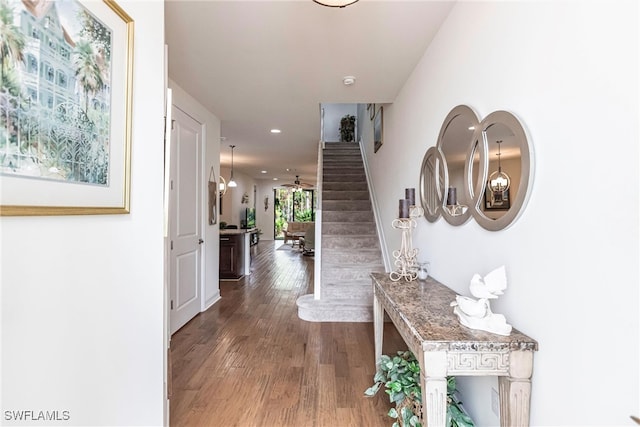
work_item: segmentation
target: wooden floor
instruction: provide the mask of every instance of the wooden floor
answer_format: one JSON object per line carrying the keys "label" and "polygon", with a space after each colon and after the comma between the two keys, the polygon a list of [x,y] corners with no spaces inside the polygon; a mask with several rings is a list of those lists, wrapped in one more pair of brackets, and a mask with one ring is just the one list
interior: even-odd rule
{"label": "wooden floor", "polygon": [[[363,391],[371,385],[374,373],[373,323],[314,323],[298,319],[296,301],[299,296],[313,292],[313,257],[302,256],[297,250],[275,250],[273,241],[263,241],[253,248],[252,274],[238,282],[220,282],[221,300],[207,311],[198,315],[172,336],[171,344],[172,374],[172,392],[170,408],[172,426],[294,426],[298,427],[315,426],[390,426],[393,420],[386,415],[391,406],[383,390],[374,398],[364,397]],[[407,348],[393,325],[389,322],[385,327],[384,354]]]}

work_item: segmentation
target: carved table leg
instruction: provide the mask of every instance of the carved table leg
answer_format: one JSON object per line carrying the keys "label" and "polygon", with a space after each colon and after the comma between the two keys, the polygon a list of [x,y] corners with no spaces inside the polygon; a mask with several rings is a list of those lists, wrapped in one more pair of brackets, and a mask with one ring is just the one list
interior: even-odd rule
{"label": "carved table leg", "polygon": [[421,365],[421,380],[424,385],[422,393],[423,405],[423,419],[427,427],[444,427],[446,423],[447,403],[447,382],[446,378],[447,372],[447,357],[446,352],[424,352],[424,356]]}
{"label": "carved table leg", "polygon": [[384,319],[384,310],[382,304],[374,294],[374,301],[373,305],[374,315],[374,335],[375,355],[375,359],[376,369],[378,366],[378,364],[382,355],[382,351]]}
{"label": "carved table leg", "polygon": [[530,410],[531,382],[533,356],[533,352],[529,351],[515,351],[510,353],[509,377],[499,377],[501,426],[504,427],[524,427],[529,426]]}

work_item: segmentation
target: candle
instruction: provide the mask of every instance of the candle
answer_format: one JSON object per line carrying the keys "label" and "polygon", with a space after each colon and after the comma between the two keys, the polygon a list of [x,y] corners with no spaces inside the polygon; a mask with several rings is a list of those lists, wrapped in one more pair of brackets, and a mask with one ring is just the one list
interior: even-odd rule
{"label": "candle", "polygon": [[399,218],[409,218],[409,200],[407,199],[400,199],[399,202]]}
{"label": "candle", "polygon": [[415,188],[406,188],[405,191],[405,198],[409,200],[410,207],[411,206],[415,206]]}
{"label": "candle", "polygon": [[448,192],[447,201],[447,205],[456,205],[457,203],[457,199],[456,188],[454,187],[449,187]]}

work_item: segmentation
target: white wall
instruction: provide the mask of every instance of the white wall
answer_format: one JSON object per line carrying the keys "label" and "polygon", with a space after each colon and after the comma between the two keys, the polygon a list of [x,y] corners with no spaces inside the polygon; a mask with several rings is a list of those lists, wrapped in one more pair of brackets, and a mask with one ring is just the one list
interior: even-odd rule
{"label": "white wall", "polygon": [[[229,224],[235,223],[231,221],[231,213],[232,209],[231,202],[232,204],[231,188],[227,188],[227,190],[222,197],[222,201],[221,210],[219,206],[220,217],[220,221],[223,221]],[[220,175],[228,182],[230,178],[230,168],[222,166],[220,168]],[[239,225],[239,222],[236,223]],[[234,220],[238,221],[237,219]]]}
{"label": "white wall", "polygon": [[173,92],[173,104],[192,117],[200,124],[204,125],[203,138],[205,146],[203,160],[202,192],[201,196],[203,201],[201,217],[203,221],[202,227],[203,231],[204,248],[202,256],[203,274],[203,291],[204,299],[200,310],[205,310],[220,298],[219,283],[219,216],[217,225],[208,225],[208,182],[212,166],[214,171],[213,179],[219,184],[220,160],[220,120],[205,108],[173,81],[169,79],[169,86]]}
{"label": "white wall", "polygon": [[[220,219],[230,225],[233,224],[241,228],[241,220],[244,221],[247,207],[254,207],[254,198],[253,187],[257,182],[249,176],[239,172],[237,169],[234,169],[234,178],[237,184],[235,188],[228,187],[226,193],[223,197],[223,212]],[[223,176],[228,182],[230,177],[230,168],[223,167],[222,172]],[[242,199],[245,192],[248,196],[248,203],[242,203]],[[260,207],[256,203],[256,208]]]}
{"label": "white wall", "polygon": [[[274,201],[273,195],[274,181],[270,180],[256,180],[235,170],[234,171],[235,178],[238,185],[236,188],[228,188],[227,192],[223,197],[223,213],[220,219],[230,224],[236,224],[240,228],[240,220],[244,218],[246,207],[253,207],[253,185],[257,185],[256,208],[256,227],[262,230],[260,240],[273,240],[273,226],[274,216],[273,205]],[[228,181],[230,174],[230,168],[222,167],[222,176]],[[240,203],[245,190],[249,196],[249,204],[244,204]],[[269,208],[265,212],[264,205],[264,198],[268,196],[269,200]]]}
{"label": "white wall", "polygon": [[4,411],[21,410],[70,411],[70,420],[63,425],[163,425],[164,375],[163,229],[163,188],[164,12],[162,2],[141,2],[120,0],[119,5],[135,20],[131,200],[131,213],[127,215],[62,216],[40,217],[0,217],[1,236],[1,335],[2,423],[7,422]]}
{"label": "white wall", "polygon": [[[258,190],[256,208],[256,217],[257,227],[262,230],[261,240],[274,240],[274,195],[273,191],[275,186],[273,180],[257,180]],[[268,197],[268,207],[265,211],[264,201],[265,197]]]}
{"label": "white wall", "polygon": [[[534,147],[536,166],[531,198],[520,219],[505,231],[488,232],[473,222],[454,228],[441,219],[436,224],[420,220],[413,240],[423,258],[430,259],[434,277],[460,293],[468,295],[469,280],[474,272],[484,273],[503,264],[507,267],[509,288],[492,309],[505,315],[514,326],[539,341],[540,350],[535,354],[531,425],[632,425],[629,414],[640,415],[639,371],[638,178],[638,4],[632,0],[604,2],[458,2],[392,106],[384,108],[384,144],[376,155],[370,142],[365,143],[384,223],[389,253],[400,246],[400,237],[390,225],[405,187],[419,187],[419,170],[424,152],[435,144],[442,121],[454,106],[467,103],[483,118],[494,110],[506,109],[520,118]],[[496,379],[471,378],[461,381],[465,404],[479,425],[498,425],[492,412],[490,387],[498,388]],[[615,183],[605,177],[615,173]]]}
{"label": "white wall", "polygon": [[340,141],[340,120],[346,115],[357,115],[357,104],[337,104],[322,104],[322,108],[324,108],[324,141],[335,142]]}

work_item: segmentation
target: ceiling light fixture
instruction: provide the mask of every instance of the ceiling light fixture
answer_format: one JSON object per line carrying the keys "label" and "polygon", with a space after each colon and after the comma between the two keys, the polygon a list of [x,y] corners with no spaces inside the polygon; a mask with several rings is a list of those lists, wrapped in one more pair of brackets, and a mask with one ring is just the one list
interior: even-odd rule
{"label": "ceiling light fixture", "polygon": [[232,188],[237,187],[237,184],[234,179],[234,151],[235,145],[230,145],[231,149],[232,160],[231,167],[231,174],[230,179],[227,185],[227,186]]}
{"label": "ceiling light fixture", "polygon": [[280,129],[274,129],[276,128],[270,130],[270,132],[274,134],[278,134],[282,132],[281,131]]}
{"label": "ceiling light fixture", "polygon": [[353,85],[355,83],[356,79],[354,76],[347,76],[343,77],[343,84],[347,86]]}
{"label": "ceiling light fixture", "polygon": [[498,170],[492,173],[489,178],[489,184],[491,189],[494,193],[499,192],[503,193],[509,189],[510,183],[510,177],[506,173],[502,172],[501,165],[501,153],[500,148],[502,140],[495,141],[498,145],[498,153],[496,154],[498,157]]}
{"label": "ceiling light fixture", "polygon": [[261,172],[262,174],[266,174],[268,172],[266,170],[262,170]]}
{"label": "ceiling light fixture", "polygon": [[356,3],[358,0],[313,0],[314,2],[323,6],[325,6],[335,8],[343,8],[352,4]]}

